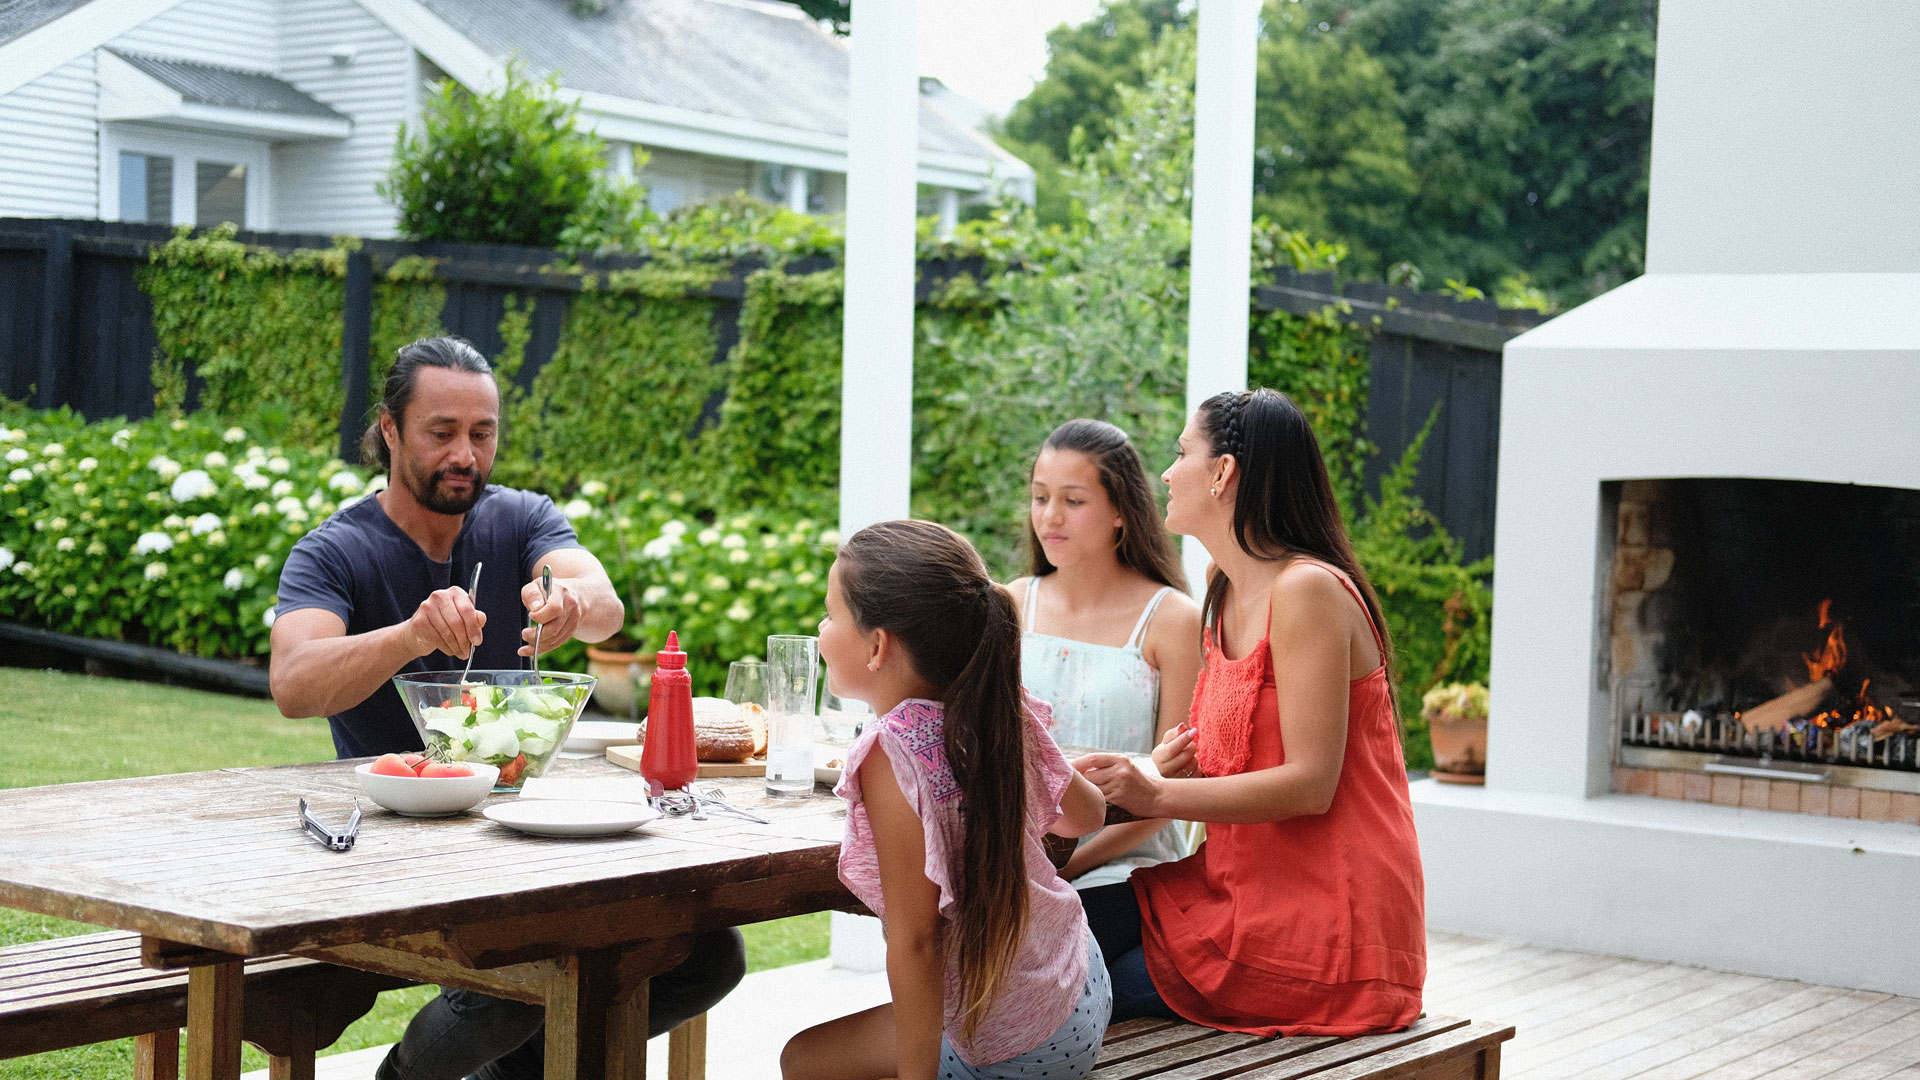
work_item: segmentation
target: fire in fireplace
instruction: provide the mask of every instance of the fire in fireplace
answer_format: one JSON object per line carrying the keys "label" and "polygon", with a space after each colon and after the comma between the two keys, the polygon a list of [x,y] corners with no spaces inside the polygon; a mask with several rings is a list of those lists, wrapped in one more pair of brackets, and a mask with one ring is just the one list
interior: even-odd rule
{"label": "fire in fireplace", "polygon": [[1611,546],[1603,545],[1608,650],[1604,656],[1622,767],[1694,771],[1920,793],[1920,490],[1748,479],[1671,479],[1603,484],[1603,505],[1617,525]]}

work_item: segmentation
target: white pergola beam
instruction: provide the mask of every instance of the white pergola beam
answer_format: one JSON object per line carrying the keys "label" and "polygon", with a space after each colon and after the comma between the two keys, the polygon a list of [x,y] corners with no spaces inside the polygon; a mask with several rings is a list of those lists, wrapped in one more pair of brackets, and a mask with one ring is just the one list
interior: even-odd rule
{"label": "white pergola beam", "polygon": [[844,536],[872,523],[909,516],[911,467],[912,369],[914,330],[917,125],[921,96],[917,69],[917,0],[858,0],[852,7],[849,137],[846,226],[840,503],[840,530]]}
{"label": "white pergola beam", "polygon": [[[1259,0],[1200,0],[1198,11],[1197,71],[1188,348],[1187,414],[1214,393],[1246,388],[1247,368],[1255,92]],[[1204,589],[1205,549],[1189,540],[1183,553],[1189,580],[1196,593]]]}

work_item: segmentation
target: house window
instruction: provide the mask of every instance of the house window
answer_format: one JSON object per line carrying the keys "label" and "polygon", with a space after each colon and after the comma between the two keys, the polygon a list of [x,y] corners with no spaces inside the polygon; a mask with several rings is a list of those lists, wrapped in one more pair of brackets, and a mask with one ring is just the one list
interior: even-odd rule
{"label": "house window", "polygon": [[127,152],[119,154],[120,180],[120,220],[165,225],[171,223],[173,175],[173,160],[169,157]]}
{"label": "house window", "polygon": [[204,227],[230,222],[244,227],[246,221],[246,165],[198,160],[195,164],[195,224]]}

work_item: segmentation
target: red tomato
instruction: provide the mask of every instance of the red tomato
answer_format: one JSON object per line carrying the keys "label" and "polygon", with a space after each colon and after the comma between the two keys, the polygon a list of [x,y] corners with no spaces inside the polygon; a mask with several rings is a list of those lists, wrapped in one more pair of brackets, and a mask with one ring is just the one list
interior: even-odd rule
{"label": "red tomato", "polygon": [[409,753],[400,756],[402,761],[417,772],[425,763],[431,760],[422,754],[416,753]]}
{"label": "red tomato", "polygon": [[477,709],[477,701],[470,692],[463,690],[461,694],[461,701],[463,706],[469,709]]}
{"label": "red tomato", "polygon": [[415,770],[399,755],[393,754],[386,754],[377,759],[369,770],[370,773],[395,776],[416,776]]}
{"label": "red tomato", "polygon": [[527,765],[525,753],[520,753],[511,761],[501,768],[497,783],[502,786],[511,787],[518,783]]}
{"label": "red tomato", "polygon": [[472,770],[468,765],[459,763],[445,763],[428,761],[420,769],[419,776],[426,778],[449,777],[469,777],[474,775]]}

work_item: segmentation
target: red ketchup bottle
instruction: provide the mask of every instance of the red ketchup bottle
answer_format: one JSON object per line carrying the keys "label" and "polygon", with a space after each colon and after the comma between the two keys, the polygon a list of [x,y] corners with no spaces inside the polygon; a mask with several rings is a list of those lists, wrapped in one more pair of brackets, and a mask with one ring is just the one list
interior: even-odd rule
{"label": "red ketchup bottle", "polygon": [[676,632],[670,632],[665,645],[657,654],[657,667],[651,685],[646,736],[641,758],[641,774],[648,779],[656,781],[669,790],[687,787],[695,779],[697,771],[696,745],[692,709],[691,679],[686,667],[687,655],[679,649]]}

